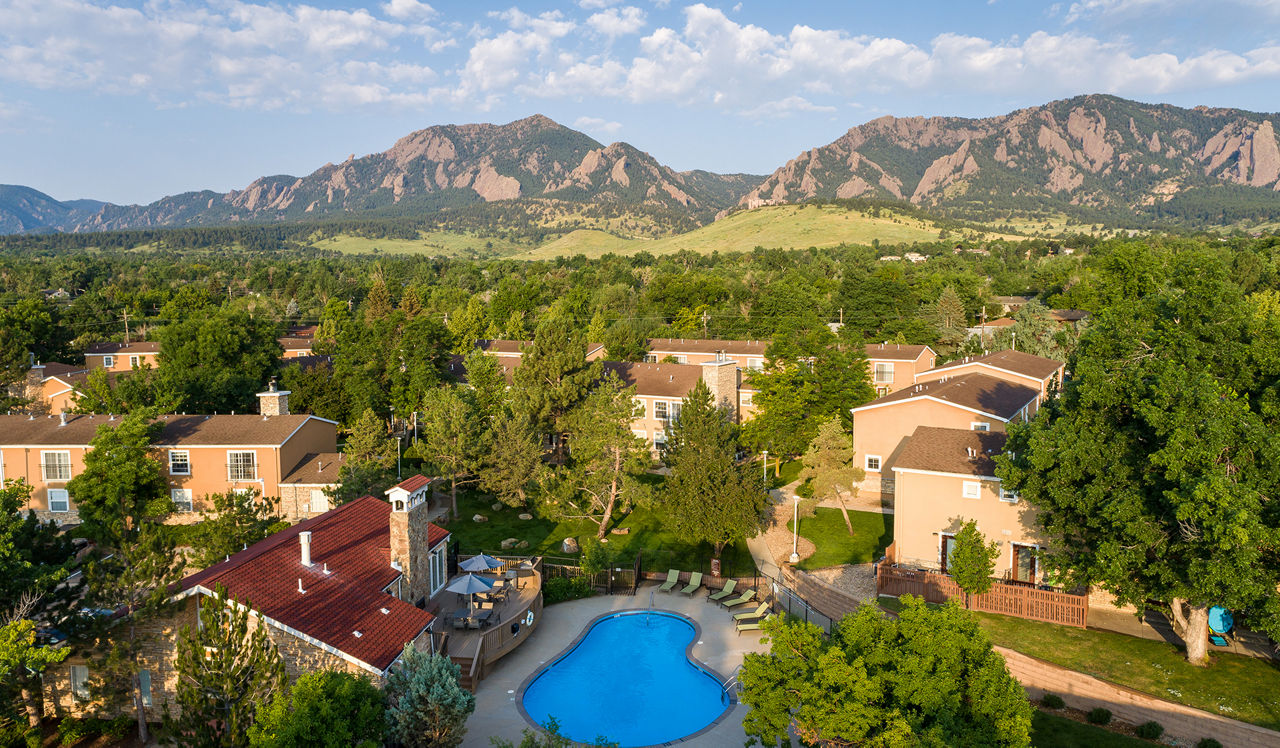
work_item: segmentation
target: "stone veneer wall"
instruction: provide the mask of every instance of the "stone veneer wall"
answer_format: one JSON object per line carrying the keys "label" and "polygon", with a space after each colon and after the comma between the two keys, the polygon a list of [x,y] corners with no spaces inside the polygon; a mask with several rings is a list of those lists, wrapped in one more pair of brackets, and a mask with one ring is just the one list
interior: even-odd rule
{"label": "stone veneer wall", "polygon": [[429,555],[428,551],[429,499],[424,499],[416,506],[406,512],[391,511],[390,516],[390,542],[391,558],[399,563],[404,576],[404,588],[401,595],[405,601],[414,605],[430,596]]}
{"label": "stone veneer wall", "polygon": [[732,360],[717,362],[709,362],[701,364],[702,370],[702,378],[710,391],[715,405],[728,411],[732,416],[734,422],[738,422],[739,396],[739,371],[736,362]]}

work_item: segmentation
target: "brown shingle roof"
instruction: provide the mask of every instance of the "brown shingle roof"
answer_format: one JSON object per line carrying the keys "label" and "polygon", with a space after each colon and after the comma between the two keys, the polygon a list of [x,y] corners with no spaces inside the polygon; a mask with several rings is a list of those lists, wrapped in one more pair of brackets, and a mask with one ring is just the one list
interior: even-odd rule
{"label": "brown shingle roof", "polygon": [[1052,309],[1049,314],[1053,320],[1060,322],[1073,322],[1082,320],[1087,318],[1091,315],[1087,311],[1075,309]]}
{"label": "brown shingle roof", "polygon": [[1039,396],[1038,390],[983,374],[963,374],[948,379],[918,383],[908,388],[876,399],[854,411],[922,398],[930,398],[950,403],[1008,420]]}
{"label": "brown shingle roof", "polygon": [[[259,415],[167,415],[159,417],[164,426],[156,445],[208,446],[231,445],[281,445],[308,420],[316,416],[297,414],[264,417]],[[114,425],[120,423],[120,416],[94,415],[68,415],[66,425],[61,425],[58,416],[34,417],[18,415],[0,415],[0,443],[7,445],[54,445],[77,446],[88,445],[101,425]]]}
{"label": "brown shingle roof", "polygon": [[522,340],[478,340],[475,346],[483,351],[491,353],[522,354],[524,349],[532,345],[532,341]]}
{"label": "brown shingle roof", "polygon": [[287,336],[276,339],[284,350],[308,350],[314,345],[314,338],[310,337],[299,337]]}
{"label": "brown shingle roof", "polygon": [[614,371],[627,386],[635,386],[638,395],[649,396],[682,398],[690,392],[701,378],[702,367],[698,365],[620,362],[604,362],[604,369],[606,373]]}
{"label": "brown shingle roof", "polygon": [[344,463],[342,453],[309,453],[292,468],[280,482],[284,484],[309,485],[333,485],[339,482],[338,478],[340,469]]}
{"label": "brown shingle roof", "polygon": [[926,351],[930,351],[929,346],[921,345],[911,345],[887,343],[880,344],[868,344],[865,348],[867,358],[875,360],[912,361],[917,359]]}
{"label": "brown shingle roof", "polygon": [[159,342],[143,341],[126,344],[116,342],[96,343],[89,346],[86,350],[86,354],[117,354],[122,355],[135,354],[154,354],[159,352]]}
{"label": "brown shingle roof", "polygon": [[894,468],[907,469],[978,476],[995,476],[995,463],[992,457],[1003,452],[1007,435],[1001,432],[987,432],[923,426],[916,429],[894,462]]}
{"label": "brown shingle roof", "polygon": [[931,371],[936,371],[974,363],[984,364],[999,369],[1043,380],[1047,379],[1065,366],[1062,362],[1014,350],[1001,350],[983,356],[962,358],[936,367]]}
{"label": "brown shingle roof", "polygon": [[68,375],[87,371],[85,367],[81,365],[71,365],[55,362],[50,362],[33,367],[33,371],[38,372],[40,376],[45,378]]}
{"label": "brown shingle roof", "polygon": [[[431,622],[434,616],[382,591],[402,574],[390,566],[389,504],[369,495],[276,533],[223,562],[183,579],[179,588],[187,591],[198,585],[209,591],[221,583],[231,597],[247,602],[261,614],[385,672],[407,644],[419,635]],[[299,531],[311,531],[312,568],[301,565]],[[434,533],[439,541],[448,532],[431,525],[428,538]],[[298,593],[299,579],[306,593]]]}
{"label": "brown shingle roof", "polygon": [[764,356],[769,343],[768,341],[748,340],[693,339],[656,338],[648,340],[649,351],[654,354],[667,353],[696,353],[711,354],[721,351],[733,355],[747,355]]}

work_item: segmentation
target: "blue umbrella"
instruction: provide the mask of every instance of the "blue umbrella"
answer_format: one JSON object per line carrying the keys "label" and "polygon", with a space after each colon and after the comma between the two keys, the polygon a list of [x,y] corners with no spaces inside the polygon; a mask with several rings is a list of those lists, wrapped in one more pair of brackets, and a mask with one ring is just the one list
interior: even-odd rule
{"label": "blue umbrella", "polygon": [[459,564],[459,568],[469,572],[479,572],[488,571],[502,566],[503,562],[495,558],[482,553],[465,560]]}
{"label": "blue umbrella", "polygon": [[494,581],[478,577],[472,574],[468,574],[460,577],[446,587],[447,591],[468,595],[469,601],[468,613],[472,613],[472,607],[473,595],[480,592],[485,592],[491,589],[494,585]]}

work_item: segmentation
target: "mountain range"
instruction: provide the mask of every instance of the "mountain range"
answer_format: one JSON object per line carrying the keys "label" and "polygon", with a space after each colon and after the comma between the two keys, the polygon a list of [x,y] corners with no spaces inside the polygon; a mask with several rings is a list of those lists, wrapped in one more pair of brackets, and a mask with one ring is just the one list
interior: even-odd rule
{"label": "mountain range", "polygon": [[1026,212],[1058,212],[1086,220],[1151,221],[1174,211],[1196,223],[1224,223],[1243,213],[1259,221],[1280,216],[1280,145],[1275,128],[1280,116],[1234,109],[1143,104],[1102,94],[1057,101],[990,118],[883,117],[852,128],[834,142],[804,152],[767,176],[673,170],[632,145],[620,142],[607,145],[538,114],[503,125],[481,124],[433,126],[404,136],[386,151],[323,166],[304,177],[281,175],[260,177],[242,190],[181,193],[146,205],[118,205],[90,200],[60,202],[29,187],[0,185],[0,232],[81,231],[278,221],[351,214],[419,215],[480,202],[555,200],[568,205],[642,207],[706,222],[731,210],[820,198],[880,198],[908,201],[945,214],[990,221]]}

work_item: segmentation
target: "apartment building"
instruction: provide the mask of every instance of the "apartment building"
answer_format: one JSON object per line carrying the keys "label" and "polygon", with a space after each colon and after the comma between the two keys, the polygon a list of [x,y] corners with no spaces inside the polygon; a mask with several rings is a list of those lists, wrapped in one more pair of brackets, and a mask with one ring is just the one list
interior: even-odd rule
{"label": "apartment building", "polygon": [[1040,403],[1054,389],[1060,388],[1063,382],[1065,366],[1062,362],[1014,350],[1003,350],[977,357],[966,357],[915,374],[915,382],[935,381],[967,374],[984,374],[1018,384],[1035,388],[1040,394]]}
{"label": "apartment building", "polygon": [[130,343],[97,343],[89,346],[85,352],[85,368],[90,370],[100,368],[113,372],[128,372],[145,365],[154,368],[158,366],[159,350],[159,342],[146,341]]}
{"label": "apartment building", "polygon": [[[310,415],[291,415],[288,410],[288,392],[273,389],[259,394],[261,415],[164,415],[159,420],[163,426],[154,446],[156,458],[161,461],[178,514],[174,521],[193,521],[197,512],[208,507],[203,500],[208,494],[232,491],[256,491],[265,496],[282,496],[281,484],[297,470],[310,470],[310,456],[336,453],[336,422]],[[58,415],[0,415],[0,479],[24,479],[33,489],[27,506],[43,518],[66,522],[79,521],[74,497],[68,493],[67,483],[84,469],[84,456],[99,427],[119,424],[119,415],[69,415],[65,413]]]}
{"label": "apartment building", "polygon": [[[175,588],[173,613],[142,626],[141,682],[149,721],[160,721],[164,706],[176,707],[176,662],[178,632],[185,626],[197,626],[199,606],[239,603],[249,607],[252,626],[263,626],[280,653],[290,682],[304,673],[331,668],[382,680],[400,657],[406,644],[428,650],[434,616],[420,607],[444,588],[448,576],[446,549],[451,534],[427,520],[433,479],[416,475],[387,491],[388,501],[368,495],[280,531],[220,563],[186,577]],[[98,713],[88,687],[95,663],[77,654],[48,669],[42,677],[46,715]],[[216,596],[218,586],[226,589],[226,599]]]}
{"label": "apartment building", "polygon": [[914,384],[916,375],[935,366],[937,355],[928,345],[911,345],[891,343],[865,345],[865,352],[868,362],[868,372],[877,395],[882,396],[905,389]]}
{"label": "apartment building", "polygon": [[892,468],[896,483],[894,523],[893,563],[947,572],[956,534],[966,521],[973,520],[989,542],[996,541],[1001,549],[995,565],[995,576],[1022,583],[1036,583],[1042,578],[1036,553],[1045,543],[1037,530],[1034,509],[1022,502],[1016,493],[1005,490],[995,472],[995,456],[1004,452],[1006,433],[922,426],[916,428],[896,457]]}
{"label": "apartment building", "polygon": [[765,353],[770,341],[743,340],[652,338],[648,340],[648,352],[643,360],[647,363],[673,362],[683,364],[698,364],[731,359],[741,370],[762,370],[766,359]]}
{"label": "apartment building", "polygon": [[[503,359],[518,359],[522,357],[525,349],[532,345],[532,341],[522,340],[478,340],[475,346],[485,353]],[[601,360],[605,355],[605,346],[601,343],[587,343],[586,360],[590,361]]]}
{"label": "apartment building", "polygon": [[893,469],[901,452],[917,427],[922,425],[985,432],[1004,432],[1008,423],[1027,420],[1033,414],[1040,397],[1040,390],[983,374],[964,374],[937,380],[918,383],[909,388],[879,398],[852,410],[854,447],[867,476],[860,489],[883,497],[895,493]]}

